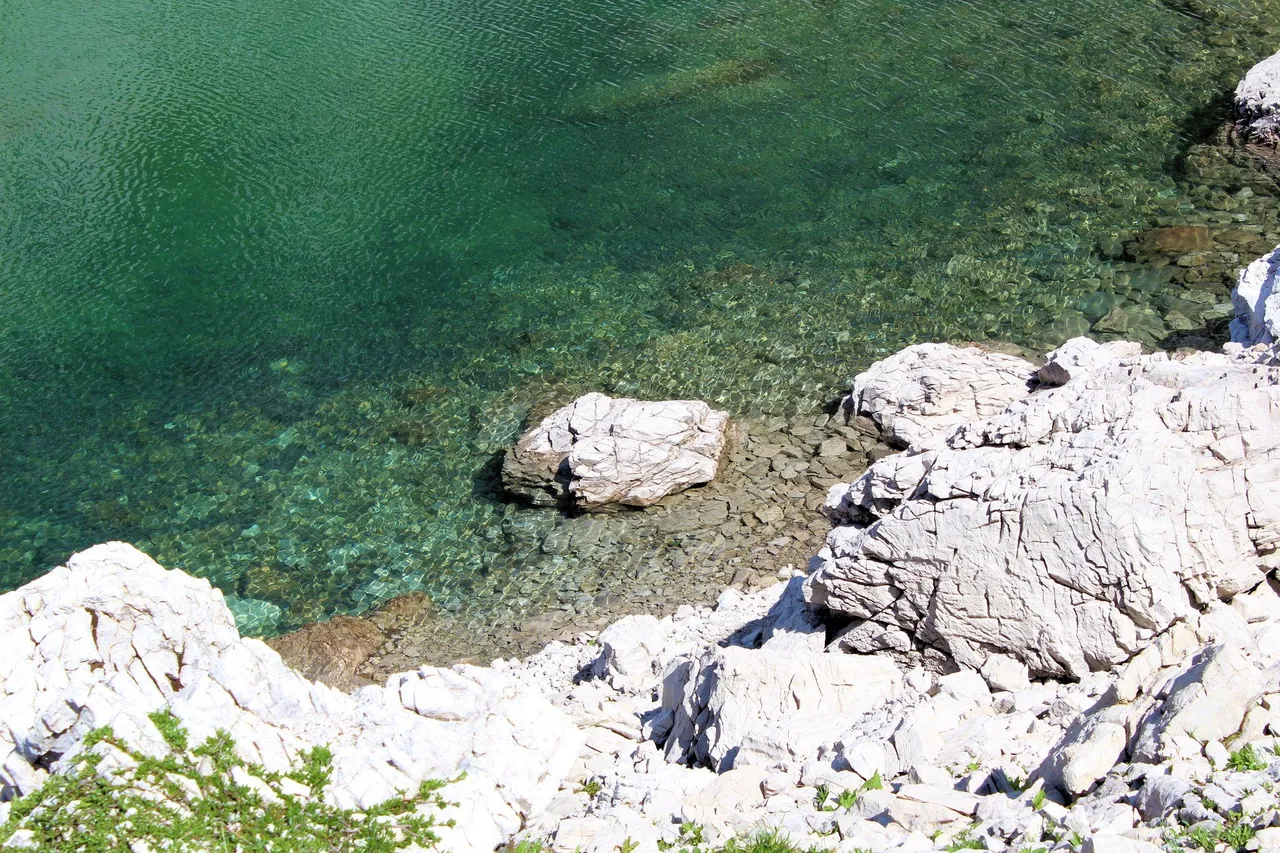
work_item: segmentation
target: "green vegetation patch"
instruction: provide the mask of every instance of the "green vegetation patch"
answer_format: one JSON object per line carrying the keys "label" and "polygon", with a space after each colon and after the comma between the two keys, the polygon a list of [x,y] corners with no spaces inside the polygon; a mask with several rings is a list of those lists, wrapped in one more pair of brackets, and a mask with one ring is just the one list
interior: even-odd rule
{"label": "green vegetation patch", "polygon": [[72,772],[51,776],[41,788],[14,802],[7,822],[0,826],[0,844],[16,842],[46,853],[109,853],[113,851],[202,851],[248,853],[387,853],[411,846],[432,850],[438,843],[437,824],[435,811],[448,805],[439,793],[444,781],[424,781],[415,793],[403,793],[367,810],[342,809],[325,803],[324,793],[331,780],[331,752],[321,745],[302,754],[287,773],[276,773],[238,758],[230,735],[221,730],[196,748],[188,747],[188,734],[168,711],[150,716],[173,751],[157,759],[128,747],[108,728],[97,729],[86,738],[84,751],[74,759]]}

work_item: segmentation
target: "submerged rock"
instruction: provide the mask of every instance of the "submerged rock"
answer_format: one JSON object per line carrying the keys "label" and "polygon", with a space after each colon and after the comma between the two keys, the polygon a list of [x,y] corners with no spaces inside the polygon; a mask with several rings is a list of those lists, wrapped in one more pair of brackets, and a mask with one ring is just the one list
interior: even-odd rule
{"label": "submerged rock", "polygon": [[[1080,678],[1094,671],[1114,668],[1152,643],[1157,634],[1212,602],[1252,589],[1276,563],[1280,532],[1280,499],[1271,486],[1280,470],[1280,369],[1270,366],[1271,352],[1141,356],[1133,344],[1102,345],[1078,338],[1051,355],[1043,372],[1051,386],[1013,398],[1005,367],[942,345],[912,347],[871,368],[869,376],[899,376],[895,383],[856,381],[860,413],[914,411],[913,437],[932,436],[927,448],[877,461],[856,483],[832,488],[826,511],[841,524],[831,531],[805,592],[814,608],[907,634],[918,649],[931,648],[966,667],[981,668],[992,653],[1004,653],[1028,665],[1032,675]],[[918,393],[960,360],[988,373],[973,385],[978,399],[965,404],[969,412],[983,412],[982,390],[993,387],[1002,412],[958,419],[954,404],[919,413]]]}
{"label": "submerged rock", "polygon": [[612,504],[646,507],[673,493],[714,479],[726,441],[728,415],[700,401],[645,402],[591,392],[552,414],[523,436],[505,458],[501,472],[507,491],[539,505],[593,509]]}

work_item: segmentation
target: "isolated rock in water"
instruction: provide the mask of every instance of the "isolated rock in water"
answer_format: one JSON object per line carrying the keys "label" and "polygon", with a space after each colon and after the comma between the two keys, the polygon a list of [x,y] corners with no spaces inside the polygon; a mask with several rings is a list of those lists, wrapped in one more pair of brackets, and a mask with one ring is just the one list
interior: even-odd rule
{"label": "isolated rock in water", "polygon": [[[831,531],[805,592],[811,606],[907,633],[918,648],[932,647],[967,667],[980,669],[991,653],[1005,653],[1027,664],[1032,675],[1082,677],[1091,671],[1109,669],[1133,656],[1178,619],[1195,617],[1198,606],[1251,589],[1279,562],[1280,496],[1273,487],[1280,470],[1280,368],[1270,366],[1275,354],[1261,348],[1232,355],[1200,353],[1174,357],[1075,339],[1065,384],[1010,399],[1009,366],[991,363],[976,388],[991,389],[1002,410],[994,413],[979,396],[968,408],[989,413],[956,427],[930,451],[905,453],[876,462],[856,483],[831,490],[827,514],[844,523]],[[984,364],[954,347],[937,345],[904,361],[896,355],[898,387],[925,386],[942,366]],[[876,377],[889,372],[881,363],[868,372]],[[917,433],[938,435],[925,423]]]}
{"label": "isolated rock in water", "polygon": [[1238,85],[1235,94],[1236,125],[1237,131],[1246,141],[1274,146],[1280,143],[1280,52],[1260,62],[1250,69]]}
{"label": "isolated rock in water", "polygon": [[1231,340],[1246,346],[1274,342],[1280,329],[1280,296],[1275,289],[1277,275],[1280,270],[1280,247],[1255,261],[1239,273],[1237,284],[1232,293],[1235,316],[1230,325]]}
{"label": "isolated rock in water", "polygon": [[333,751],[333,781],[327,796],[338,806],[363,809],[429,778],[451,779],[465,769],[467,778],[448,787],[448,799],[456,804],[457,828],[441,830],[449,850],[491,851],[520,827],[525,817],[548,803],[583,743],[576,727],[535,689],[524,687],[500,673],[475,667],[429,668],[393,678],[387,687],[365,687],[350,696],[307,680],[283,664],[278,654],[257,640],[240,638],[221,594],[205,581],[163,568],[129,545],[109,542],[71,557],[68,565],[0,598],[0,720],[0,800],[30,792],[49,774],[67,767],[87,732],[108,724],[126,742],[149,754],[165,754],[165,742],[147,715],[167,707],[181,720],[197,744],[221,729],[229,731],[244,759],[281,771],[300,750],[327,743]]}
{"label": "isolated rock in water", "polygon": [[999,412],[1009,403],[1026,395],[1035,375],[1036,368],[1024,359],[971,347],[962,348],[944,344],[922,344],[909,347],[875,364],[855,379],[848,408],[876,420],[890,443],[917,449],[939,447],[952,427]]}
{"label": "isolated rock in water", "polygon": [[714,479],[725,444],[728,415],[700,401],[645,402],[591,392],[552,414],[524,435],[503,460],[503,479],[506,489],[537,504],[593,508],[615,503],[636,506],[649,506],[667,495]]}

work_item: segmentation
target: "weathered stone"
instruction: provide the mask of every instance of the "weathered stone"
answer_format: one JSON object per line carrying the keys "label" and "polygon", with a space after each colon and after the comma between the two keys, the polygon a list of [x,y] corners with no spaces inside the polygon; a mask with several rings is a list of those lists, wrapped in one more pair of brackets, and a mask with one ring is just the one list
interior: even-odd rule
{"label": "weathered stone", "polygon": [[180,719],[197,745],[220,729],[230,731],[243,758],[282,772],[302,749],[327,744],[334,755],[329,801],[347,808],[368,807],[430,778],[453,778],[464,768],[469,776],[448,789],[458,827],[440,830],[452,850],[489,852],[549,802],[583,742],[577,728],[539,693],[496,671],[471,667],[423,670],[401,676],[386,687],[365,686],[350,696],[302,678],[260,641],[240,638],[221,594],[204,581],[164,569],[131,546],[111,542],[74,555],[66,566],[0,598],[0,719],[0,798],[29,792],[47,772],[65,769],[88,732],[108,722],[123,741],[149,755],[165,754],[168,746],[147,715],[166,707]]}
{"label": "weathered stone", "polygon": [[937,446],[951,427],[999,412],[1005,405],[1026,395],[1035,374],[1035,367],[1023,359],[972,347],[958,347],[942,344],[920,344],[906,349],[874,365],[855,379],[849,403],[852,412],[872,417],[889,440],[903,446],[918,448]]}
{"label": "weathered stone", "polygon": [[1048,787],[1070,796],[1082,795],[1095,785],[1123,757],[1128,741],[1126,726],[1128,710],[1122,707],[1110,707],[1085,716],[1071,726],[1060,741],[1051,751],[1037,773]]}
{"label": "weathered stone", "polygon": [[666,745],[669,760],[682,760],[690,756],[714,769],[804,758],[816,753],[818,746],[833,743],[844,728],[844,720],[894,696],[902,690],[902,673],[886,658],[820,654],[798,655],[791,651],[750,650],[732,647],[707,651],[693,665],[693,671],[679,689],[679,700],[663,699],[676,707],[676,722]]}
{"label": "weathered stone", "polygon": [[[1280,470],[1273,458],[1280,446],[1280,369],[1263,365],[1269,354],[1120,355],[1127,350],[1079,341],[1068,344],[1078,353],[1067,384],[1026,394],[994,415],[956,426],[949,411],[938,419],[951,429],[943,447],[889,458],[872,466],[856,483],[829,493],[826,512],[841,525],[831,531],[805,591],[811,606],[908,634],[915,643],[932,646],[964,666],[979,668],[995,652],[1026,662],[1032,675],[1078,677],[1125,662],[1178,620],[1197,618],[1199,606],[1257,587],[1280,538],[1280,494],[1265,486]],[[899,377],[890,390],[912,386],[911,370],[931,375],[923,359],[940,351],[927,349],[892,370],[876,366],[871,375]],[[1226,464],[1207,450],[1234,435],[1241,439],[1241,458]],[[859,403],[877,411],[897,411],[892,401],[876,400],[866,390]],[[914,435],[935,435],[927,414],[912,420]],[[1096,359],[1078,355],[1092,346]]]}
{"label": "weathered stone", "polygon": [[1191,784],[1184,780],[1166,775],[1149,775],[1139,793],[1135,804],[1144,821],[1153,822],[1159,821],[1179,807],[1183,798],[1192,788]]}
{"label": "weathered stone", "polygon": [[508,491],[539,505],[574,506],[591,509],[613,504],[649,506],[668,495],[714,479],[726,440],[727,414],[699,401],[646,402],[591,393],[556,411],[522,437],[503,460],[503,482]]}

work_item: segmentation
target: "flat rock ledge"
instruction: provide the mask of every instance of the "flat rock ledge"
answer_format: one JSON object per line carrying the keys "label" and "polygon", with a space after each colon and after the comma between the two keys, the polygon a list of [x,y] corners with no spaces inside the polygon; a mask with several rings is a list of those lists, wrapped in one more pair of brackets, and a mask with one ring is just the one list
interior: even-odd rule
{"label": "flat rock ledge", "polygon": [[1280,52],[1254,65],[1237,86],[1234,99],[1237,123],[1236,133],[1247,142],[1275,147],[1280,143]]}
{"label": "flat rock ledge", "polygon": [[[1273,348],[1230,345],[1227,353],[1142,354],[1138,344],[1076,338],[1048,355],[1043,367],[974,349],[931,344],[909,348],[873,366],[854,386],[853,407],[898,431],[909,420],[908,451],[876,462],[856,482],[831,488],[825,510],[834,523],[805,592],[812,607],[852,621],[837,640],[842,649],[864,653],[887,651],[979,669],[995,656],[1008,657],[1038,677],[1080,678],[1123,665],[1208,607],[1256,589],[1280,562],[1280,492],[1280,373]],[[947,383],[951,375],[980,378]]]}
{"label": "flat rock ledge", "polygon": [[536,505],[595,510],[615,504],[638,507],[650,506],[668,495],[714,479],[725,447],[728,415],[700,401],[647,402],[590,393],[559,409],[521,437],[503,460],[502,475],[505,490]]}

